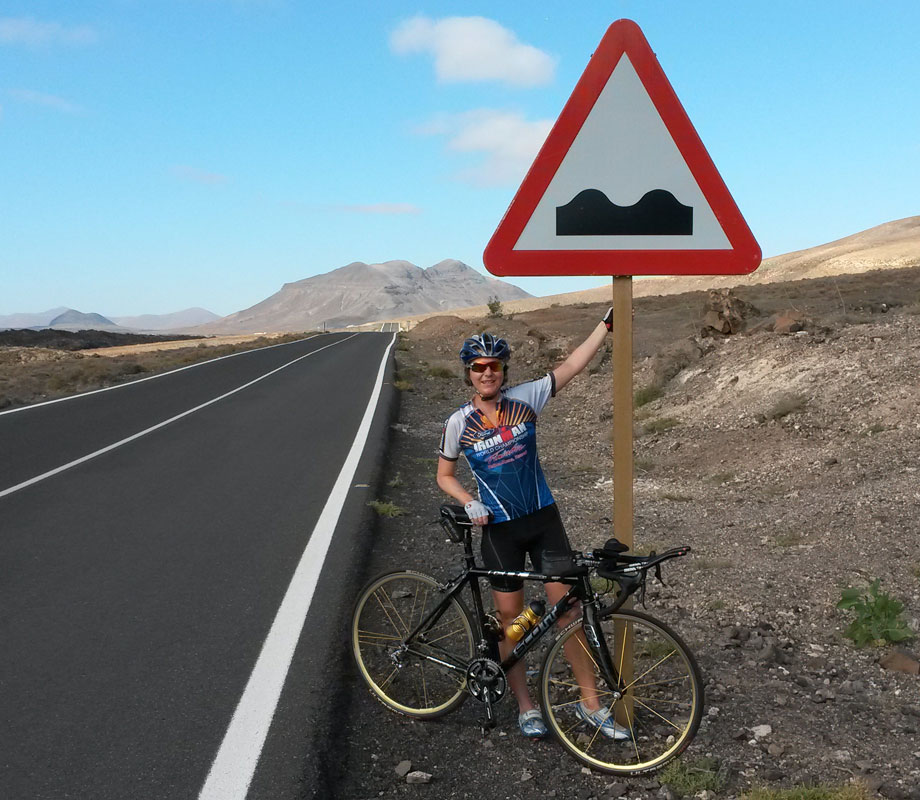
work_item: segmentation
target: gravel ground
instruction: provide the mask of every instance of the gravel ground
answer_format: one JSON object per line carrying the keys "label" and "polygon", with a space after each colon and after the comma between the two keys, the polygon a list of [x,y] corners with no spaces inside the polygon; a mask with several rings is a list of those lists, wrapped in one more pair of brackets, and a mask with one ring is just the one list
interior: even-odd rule
{"label": "gravel ground", "polygon": [[[753,787],[861,784],[869,797],[920,799],[920,677],[886,669],[879,664],[892,647],[857,648],[843,635],[852,615],[835,608],[844,586],[865,586],[874,578],[906,607],[901,617],[916,632],[920,627],[920,431],[918,275],[902,269],[896,281],[874,272],[835,286],[832,280],[749,288],[737,293],[765,314],[748,320],[749,333],[701,338],[702,295],[637,299],[634,386],[660,385],[661,395],[635,411],[635,535],[637,551],[690,544],[694,555],[664,572],[668,586],[649,585],[648,610],[677,629],[697,655],[708,688],[704,723],[682,761],[717,774],[721,785],[698,796],[740,798]],[[373,797],[502,798],[510,797],[635,798],[675,797],[680,787],[661,783],[662,774],[626,780],[588,772],[552,742],[527,742],[517,732],[513,699],[500,703],[498,728],[483,734],[481,709],[473,699],[441,721],[418,723],[390,712],[372,698],[351,667],[347,733],[336,747],[336,797],[348,800]],[[410,566],[442,578],[456,571],[458,552],[432,523],[443,497],[435,485],[436,451],[442,420],[468,396],[454,358],[461,339],[483,327],[509,336],[514,350],[512,382],[540,376],[590,330],[605,309],[577,305],[482,322],[442,318],[421,324],[402,340],[397,356],[403,391],[381,498],[397,503],[407,514],[380,522],[376,548],[368,554],[367,573]],[[611,534],[610,353],[600,353],[593,364],[545,408],[538,424],[541,460],[575,547],[596,547]],[[770,330],[771,317],[784,308],[802,318],[804,330],[786,335]],[[406,771],[431,774],[429,784],[407,783]]]}

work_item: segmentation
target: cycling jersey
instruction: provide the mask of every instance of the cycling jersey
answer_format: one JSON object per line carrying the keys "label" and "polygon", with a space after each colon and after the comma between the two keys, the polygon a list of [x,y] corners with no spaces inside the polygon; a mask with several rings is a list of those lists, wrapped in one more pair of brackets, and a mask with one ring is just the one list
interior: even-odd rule
{"label": "cycling jersey", "polygon": [[445,422],[439,453],[445,459],[456,461],[462,452],[477,481],[480,499],[492,513],[491,522],[496,523],[516,519],[534,512],[554,502],[540,466],[536,443],[536,418],[551,396],[555,396],[555,378],[551,372],[544,377],[502,390],[495,421],[491,420],[470,402],[458,409]]}

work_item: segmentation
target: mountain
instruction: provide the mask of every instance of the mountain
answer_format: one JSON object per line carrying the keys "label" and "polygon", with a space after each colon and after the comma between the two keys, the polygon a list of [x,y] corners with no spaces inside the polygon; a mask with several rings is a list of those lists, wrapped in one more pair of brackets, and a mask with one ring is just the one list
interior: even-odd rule
{"label": "mountain", "polygon": [[425,270],[407,261],[395,260],[377,264],[355,262],[323,274],[284,285],[281,290],[256,305],[197,329],[206,332],[297,331],[328,327],[340,327],[485,303],[495,296],[502,302],[531,297],[525,291],[511,284],[485,276],[458,260],[444,260]]}
{"label": "mountain", "polygon": [[69,330],[90,329],[118,329],[118,325],[102,315],[95,313],[83,313],[72,309],[68,309],[55,317],[48,323],[47,327]]}
{"label": "mountain", "polygon": [[50,323],[52,319],[69,310],[65,307],[60,307],[43,312],[29,313],[19,313],[7,315],[0,315],[0,329],[10,328],[8,329],[43,327],[47,327]]}
{"label": "mountain", "polygon": [[156,315],[124,316],[115,316],[110,318],[120,326],[139,331],[156,331],[176,329],[197,326],[220,319],[220,316],[202,308],[195,307],[172,313]]}

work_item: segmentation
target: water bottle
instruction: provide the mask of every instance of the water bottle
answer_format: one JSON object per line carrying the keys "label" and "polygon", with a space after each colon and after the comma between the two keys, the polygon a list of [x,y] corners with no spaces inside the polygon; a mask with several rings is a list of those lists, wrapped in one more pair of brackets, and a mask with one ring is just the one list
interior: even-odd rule
{"label": "water bottle", "polygon": [[505,635],[509,641],[516,642],[520,640],[540,619],[543,615],[545,610],[545,604],[539,600],[533,600],[512,622],[505,630]]}

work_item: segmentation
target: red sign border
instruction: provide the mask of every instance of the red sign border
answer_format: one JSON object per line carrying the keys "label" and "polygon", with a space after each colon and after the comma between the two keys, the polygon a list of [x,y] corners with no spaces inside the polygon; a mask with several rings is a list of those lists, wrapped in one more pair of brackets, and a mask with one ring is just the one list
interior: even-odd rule
{"label": "red sign border", "polygon": [[[598,275],[693,275],[748,274],[761,264],[761,250],[638,25],[630,19],[620,19],[609,27],[483,253],[483,261],[490,273],[501,276]],[[628,55],[649,96],[731,244],[731,249],[715,250],[513,250],[515,245],[624,52]]]}

